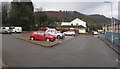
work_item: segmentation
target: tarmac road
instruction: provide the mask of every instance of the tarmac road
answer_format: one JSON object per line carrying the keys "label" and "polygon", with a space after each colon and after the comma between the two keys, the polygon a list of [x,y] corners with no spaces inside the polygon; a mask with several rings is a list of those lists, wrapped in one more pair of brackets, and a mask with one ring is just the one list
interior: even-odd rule
{"label": "tarmac road", "polygon": [[72,39],[65,41],[58,45],[50,48],[48,48],[36,45],[22,40],[17,39],[13,37],[13,34],[7,35],[8,34],[4,34],[3,36],[2,34],[2,48],[3,52],[2,53],[3,60],[8,66],[9,67],[117,67],[118,65],[118,60],[117,62],[118,56],[116,52],[115,52],[110,48],[103,42],[98,38],[96,37],[90,36],[86,36],[82,35],[76,36]]}

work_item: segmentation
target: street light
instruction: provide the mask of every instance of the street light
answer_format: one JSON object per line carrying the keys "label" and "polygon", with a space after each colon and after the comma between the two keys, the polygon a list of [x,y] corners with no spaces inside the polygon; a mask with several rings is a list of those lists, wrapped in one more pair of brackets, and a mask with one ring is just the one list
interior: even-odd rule
{"label": "street light", "polygon": [[113,13],[112,2],[108,1],[104,1],[104,3],[110,3],[111,7],[111,19],[112,31],[112,37],[111,35],[112,42],[113,44],[114,36],[114,26],[113,17]]}

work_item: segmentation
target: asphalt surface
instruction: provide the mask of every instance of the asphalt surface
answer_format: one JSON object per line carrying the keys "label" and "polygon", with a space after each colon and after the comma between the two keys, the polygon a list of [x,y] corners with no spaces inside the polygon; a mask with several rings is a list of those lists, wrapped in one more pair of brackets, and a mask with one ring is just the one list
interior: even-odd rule
{"label": "asphalt surface", "polygon": [[[118,60],[117,62],[118,56],[116,52],[115,52],[110,48],[103,42],[98,38],[97,37],[89,36],[79,35],[81,36],[76,36],[72,39],[65,41],[58,45],[50,48],[46,48],[41,46],[38,46],[34,44],[21,40],[14,38],[12,34],[10,35],[4,35],[6,34],[2,35],[2,54],[3,60],[8,66],[9,67],[117,67],[118,65]],[[20,34],[16,35],[19,36],[19,35]]]}

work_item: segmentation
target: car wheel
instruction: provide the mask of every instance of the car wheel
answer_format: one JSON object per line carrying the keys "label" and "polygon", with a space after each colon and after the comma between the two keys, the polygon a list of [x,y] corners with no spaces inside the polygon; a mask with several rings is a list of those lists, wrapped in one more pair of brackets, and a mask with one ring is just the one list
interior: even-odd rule
{"label": "car wheel", "polygon": [[17,31],[15,31],[15,34],[17,34]]}
{"label": "car wheel", "polygon": [[59,40],[61,38],[59,34],[57,37]]}
{"label": "car wheel", "polygon": [[30,37],[30,40],[35,40],[35,38],[34,37]]}
{"label": "car wheel", "polygon": [[7,30],[6,32],[5,30],[5,34],[8,34]]}
{"label": "car wheel", "polygon": [[48,38],[45,40],[49,42],[51,40]]}

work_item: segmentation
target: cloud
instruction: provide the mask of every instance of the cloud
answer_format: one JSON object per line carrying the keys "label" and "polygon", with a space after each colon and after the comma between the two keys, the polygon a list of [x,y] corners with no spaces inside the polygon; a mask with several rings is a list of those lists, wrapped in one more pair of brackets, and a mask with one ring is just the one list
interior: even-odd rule
{"label": "cloud", "polygon": [[[32,0],[35,2],[104,2],[106,0]],[[106,1],[118,2],[120,0],[108,0]]]}
{"label": "cloud", "polygon": [[[104,2],[105,0],[31,0],[34,2]],[[0,2],[5,2],[8,1],[6,2],[14,1],[12,0],[0,0]],[[108,0],[106,1],[117,2],[120,0]]]}
{"label": "cloud", "polygon": [[[35,6],[35,8],[40,8],[41,6],[44,10],[49,11],[57,11],[61,10],[72,11],[77,11],[88,15],[93,14],[98,14],[105,15],[107,17],[111,17],[110,8],[110,4],[104,3],[105,0],[88,0],[90,1],[86,0],[32,0],[32,1]],[[117,4],[119,0],[106,0],[109,1],[113,2],[113,16],[117,18],[118,16],[118,5]],[[13,1],[11,0],[0,0],[1,1]]]}
{"label": "cloud", "polygon": [[61,3],[57,2],[34,2],[34,5],[37,7],[42,7],[47,10],[50,9],[61,10],[65,9],[66,10],[73,10],[77,11],[75,10],[81,11],[79,10],[84,11],[89,9],[93,9],[99,6],[100,5],[102,4],[94,2],[93,3],[91,2],[61,2],[63,3],[59,2]]}
{"label": "cloud", "polygon": [[[88,14],[86,15],[94,14],[98,14],[105,15],[107,17],[111,17],[111,8],[110,4],[109,4],[102,2],[34,2],[35,6],[38,7],[42,7],[44,10],[49,11],[57,11],[61,10],[72,11],[77,11],[81,13]],[[113,5],[113,15],[116,19],[118,16],[118,12],[117,14],[118,10],[117,11],[118,7],[117,2],[114,2]]]}

